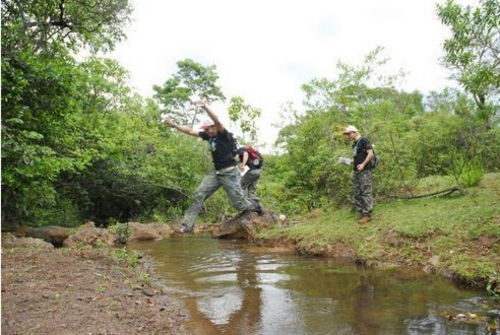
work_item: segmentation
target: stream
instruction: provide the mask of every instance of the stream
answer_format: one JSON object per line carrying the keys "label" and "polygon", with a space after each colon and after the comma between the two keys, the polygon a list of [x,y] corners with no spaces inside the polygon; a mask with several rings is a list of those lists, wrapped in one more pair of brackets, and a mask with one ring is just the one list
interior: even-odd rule
{"label": "stream", "polygon": [[[384,271],[365,268],[337,260],[296,255],[285,251],[249,245],[247,241],[219,240],[207,235],[173,237],[155,242],[137,242],[128,246],[142,251],[154,258],[156,272],[164,278],[170,294],[182,300],[189,318],[188,327],[195,330],[196,334],[373,334],[500,334],[500,324],[498,306],[481,291],[461,288],[447,280],[428,276],[416,271]],[[476,322],[450,321],[447,316],[461,314],[478,314]],[[481,317],[486,313],[494,313],[492,318]]]}

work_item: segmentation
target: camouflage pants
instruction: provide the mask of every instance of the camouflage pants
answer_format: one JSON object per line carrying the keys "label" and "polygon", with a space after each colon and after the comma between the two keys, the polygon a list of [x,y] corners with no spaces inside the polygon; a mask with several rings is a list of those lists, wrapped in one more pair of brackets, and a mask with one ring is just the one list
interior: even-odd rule
{"label": "camouflage pants", "polygon": [[261,169],[250,169],[241,179],[241,185],[244,191],[250,199],[258,199],[256,192],[256,188],[261,174]]}
{"label": "camouflage pants", "polygon": [[204,201],[222,186],[233,206],[240,211],[257,211],[260,207],[260,203],[254,200],[246,198],[240,183],[241,177],[236,167],[219,170],[221,171],[213,171],[206,176],[195,192],[192,205],[186,210],[182,224],[184,231],[191,231],[194,227],[196,219],[203,206]]}
{"label": "camouflage pants", "polygon": [[357,211],[364,215],[370,216],[372,212],[373,208],[372,183],[372,172],[369,168],[362,171],[354,171],[354,197],[355,207]]}

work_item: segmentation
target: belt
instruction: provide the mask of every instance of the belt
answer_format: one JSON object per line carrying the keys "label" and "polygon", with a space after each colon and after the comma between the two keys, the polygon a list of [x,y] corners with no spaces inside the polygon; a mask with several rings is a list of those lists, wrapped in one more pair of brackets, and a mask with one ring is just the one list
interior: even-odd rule
{"label": "belt", "polygon": [[230,167],[223,168],[219,170],[216,170],[216,174],[220,174],[226,172],[228,172],[234,169],[236,169],[236,166],[228,166]]}

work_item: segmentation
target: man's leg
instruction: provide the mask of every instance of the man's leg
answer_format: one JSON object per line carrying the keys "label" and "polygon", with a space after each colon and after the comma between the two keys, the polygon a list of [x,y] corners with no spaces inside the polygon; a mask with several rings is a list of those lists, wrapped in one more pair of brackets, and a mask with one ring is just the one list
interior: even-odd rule
{"label": "man's leg", "polygon": [[191,232],[194,227],[196,219],[203,206],[203,202],[217,190],[221,186],[214,171],[207,175],[199,186],[195,192],[192,204],[185,212],[183,221],[182,225],[185,232]]}
{"label": "man's leg", "polygon": [[217,176],[219,181],[222,185],[232,205],[237,209],[241,211],[259,211],[261,208],[260,203],[254,199],[250,199],[246,198],[243,190],[241,186],[241,177],[237,169],[232,169],[222,173]]}
{"label": "man's leg", "polygon": [[252,199],[258,199],[256,192],[256,190],[257,184],[261,174],[261,169],[252,169],[247,172],[241,179],[241,183],[243,190],[247,192],[249,198]]}
{"label": "man's leg", "polygon": [[372,182],[372,171],[369,169],[363,170],[360,174],[360,189],[361,193],[360,195],[361,211],[364,216],[371,216],[373,208]]}
{"label": "man's leg", "polygon": [[363,209],[361,196],[362,192],[361,187],[361,172],[355,171],[354,174],[353,183],[353,187],[354,203],[356,211],[362,214]]}

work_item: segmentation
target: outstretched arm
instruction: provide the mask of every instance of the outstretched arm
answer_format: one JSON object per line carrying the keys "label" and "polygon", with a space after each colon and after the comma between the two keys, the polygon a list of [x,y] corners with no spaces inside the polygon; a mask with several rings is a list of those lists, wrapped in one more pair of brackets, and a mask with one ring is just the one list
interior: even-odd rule
{"label": "outstretched arm", "polygon": [[214,113],[208,106],[205,102],[201,101],[198,101],[196,104],[207,112],[208,116],[211,118],[214,123],[215,128],[216,126],[217,131],[222,131],[224,130],[224,126],[221,123],[218,118]]}
{"label": "outstretched arm", "polygon": [[192,136],[197,137],[199,136],[199,133],[192,129],[188,127],[175,124],[171,118],[168,118],[163,122],[167,125],[180,131],[184,133]]}

